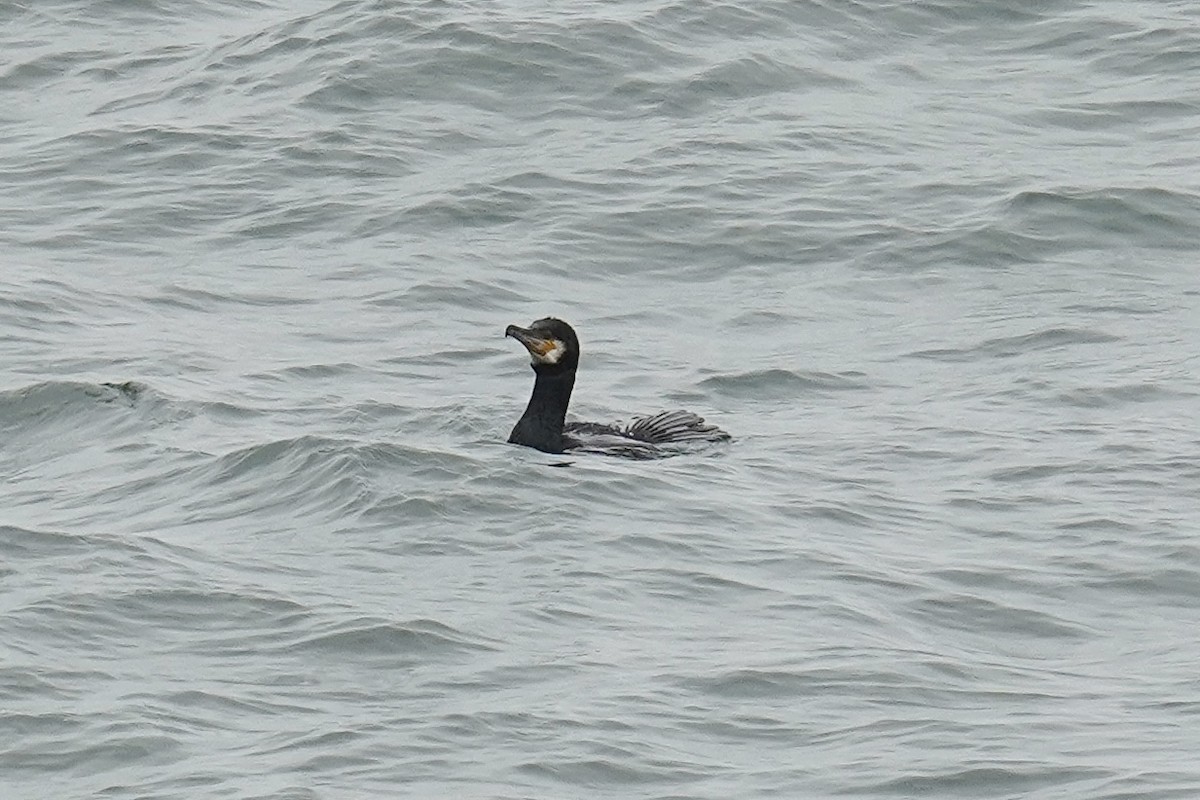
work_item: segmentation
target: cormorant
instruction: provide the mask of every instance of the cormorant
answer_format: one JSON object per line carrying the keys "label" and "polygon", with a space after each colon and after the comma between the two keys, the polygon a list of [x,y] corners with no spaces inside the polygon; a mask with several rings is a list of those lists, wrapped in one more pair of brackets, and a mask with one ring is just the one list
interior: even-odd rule
{"label": "cormorant", "polygon": [[524,413],[511,432],[508,442],[528,446],[548,453],[593,452],[642,459],[656,458],[672,454],[672,450],[659,447],[664,444],[727,441],[732,437],[724,431],[707,423],[698,415],[685,411],[672,411],[636,418],[624,425],[565,421],[580,356],[578,337],[571,326],[555,317],[534,321],[527,329],[509,324],[504,335],[514,337],[528,350],[536,377],[532,395]]}

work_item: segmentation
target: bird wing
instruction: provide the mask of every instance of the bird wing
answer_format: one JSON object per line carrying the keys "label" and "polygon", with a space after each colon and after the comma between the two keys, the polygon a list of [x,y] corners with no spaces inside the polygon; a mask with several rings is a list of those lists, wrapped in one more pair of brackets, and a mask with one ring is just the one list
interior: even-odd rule
{"label": "bird wing", "polygon": [[659,458],[664,454],[654,444],[628,437],[620,427],[608,424],[584,422],[572,422],[564,427],[564,450],[574,453],[585,452],[644,460]]}
{"label": "bird wing", "polygon": [[589,422],[569,422],[564,427],[564,449],[574,452],[589,452],[638,459],[655,459],[673,454],[671,449],[660,449],[660,444],[727,441],[731,438],[728,433],[715,426],[707,424],[696,414],[685,411],[665,411],[653,415],[635,418],[627,424],[608,424]]}
{"label": "bird wing", "polygon": [[665,411],[652,415],[633,419],[623,430],[624,435],[637,440],[653,444],[676,442],[705,441],[724,441],[731,438],[728,433],[713,425],[705,423],[703,418],[691,412],[681,411]]}

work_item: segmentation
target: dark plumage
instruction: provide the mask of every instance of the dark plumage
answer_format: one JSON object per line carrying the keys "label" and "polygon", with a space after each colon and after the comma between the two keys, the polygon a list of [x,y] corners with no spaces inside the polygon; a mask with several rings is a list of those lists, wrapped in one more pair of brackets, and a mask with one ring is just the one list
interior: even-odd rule
{"label": "dark plumage", "polygon": [[567,323],[555,318],[545,318],[536,321],[527,328],[509,325],[504,334],[518,340],[528,350],[536,377],[532,395],[524,413],[513,429],[508,441],[550,453],[593,452],[641,459],[656,458],[671,454],[671,450],[659,446],[666,444],[728,441],[731,437],[725,431],[705,423],[701,417],[686,411],[672,411],[636,418],[627,424],[608,424],[565,421],[580,356],[579,342],[575,332]]}

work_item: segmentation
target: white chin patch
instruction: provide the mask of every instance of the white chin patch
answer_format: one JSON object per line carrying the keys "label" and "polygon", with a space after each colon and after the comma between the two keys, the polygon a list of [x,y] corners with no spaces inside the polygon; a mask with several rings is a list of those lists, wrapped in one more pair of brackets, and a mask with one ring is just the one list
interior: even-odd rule
{"label": "white chin patch", "polygon": [[557,364],[566,349],[564,343],[559,340],[553,340],[551,348],[544,353],[540,354],[531,351],[531,362],[533,365],[546,364]]}

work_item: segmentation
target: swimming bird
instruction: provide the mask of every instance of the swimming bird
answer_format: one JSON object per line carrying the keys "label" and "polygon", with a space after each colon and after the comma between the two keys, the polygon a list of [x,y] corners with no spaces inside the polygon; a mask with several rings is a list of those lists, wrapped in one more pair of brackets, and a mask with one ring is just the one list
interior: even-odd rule
{"label": "swimming bird", "polygon": [[523,415],[513,428],[508,441],[550,453],[589,452],[643,459],[657,458],[672,454],[673,450],[660,445],[729,441],[731,435],[687,411],[665,411],[649,416],[635,418],[627,424],[609,424],[585,422],[566,422],[565,418],[574,384],[580,356],[578,337],[572,327],[560,319],[550,317],[534,321],[527,329],[509,324],[504,335],[513,337],[528,350],[536,378],[532,394]]}

